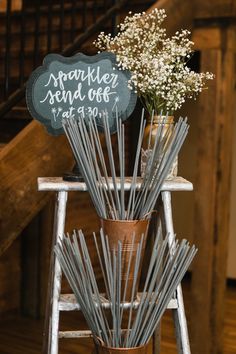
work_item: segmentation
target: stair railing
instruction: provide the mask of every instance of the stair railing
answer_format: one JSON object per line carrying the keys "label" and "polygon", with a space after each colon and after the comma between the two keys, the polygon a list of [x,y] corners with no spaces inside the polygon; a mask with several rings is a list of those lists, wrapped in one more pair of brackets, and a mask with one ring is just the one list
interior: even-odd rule
{"label": "stair railing", "polygon": [[[5,18],[5,39],[4,64],[4,74],[5,78],[4,86],[3,103],[0,104],[0,118],[8,112],[24,98],[25,92],[25,84],[27,77],[25,73],[26,57],[26,36],[33,33],[33,61],[32,70],[40,64],[44,56],[52,51],[59,53],[65,56],[71,56],[90,38],[94,35],[105,25],[109,24],[109,31],[115,32],[116,17],[127,1],[128,0],[97,0],[89,1],[83,0],[79,2],[75,0],[65,1],[67,0],[57,0],[57,5],[52,5],[52,0],[48,0],[44,6],[40,6],[40,0],[36,0],[32,2],[32,7],[27,7],[27,0],[22,0],[21,11],[12,11],[12,0],[7,0],[6,12],[1,14],[0,16]],[[18,70],[19,74],[17,85],[17,89],[13,91],[11,85],[11,79],[12,45],[18,45],[19,51],[19,66]],[[46,44],[44,54],[40,50],[41,21],[46,21]],[[13,32],[12,27],[13,19],[16,19],[20,28],[19,35],[20,38],[18,43],[12,43]],[[55,34],[52,24],[53,18],[57,13],[58,31],[57,46],[53,45]],[[64,22],[70,20],[69,44],[66,44],[64,27],[66,23]],[[31,23],[34,27],[29,31],[26,19],[31,15]],[[77,13],[80,13],[80,29],[76,24]],[[89,25],[88,14],[92,23]]]}

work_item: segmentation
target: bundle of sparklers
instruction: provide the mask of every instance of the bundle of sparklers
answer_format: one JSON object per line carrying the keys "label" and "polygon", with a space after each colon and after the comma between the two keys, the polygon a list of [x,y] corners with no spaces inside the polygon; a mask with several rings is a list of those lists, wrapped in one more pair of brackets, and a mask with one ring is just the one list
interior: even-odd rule
{"label": "bundle of sparklers", "polygon": [[[120,174],[118,179],[115,165],[115,161],[107,116],[104,111],[103,119],[103,123],[106,147],[108,153],[109,167],[111,174],[111,178],[109,178],[101,141],[94,117],[86,117],[86,121],[82,117],[77,120],[71,118],[64,121],[63,126],[71,146],[78,165],[86,184],[96,210],[98,214],[101,218],[109,219],[124,220],[142,219],[153,210],[161,190],[161,186],[167,175],[184,141],[188,131],[189,126],[186,121],[181,118],[175,125],[173,130],[168,129],[164,131],[162,123],[157,130],[154,145],[147,161],[145,173],[137,187],[139,162],[145,126],[145,121],[142,114],[136,152],[130,189],[129,189],[127,206],[125,203],[125,129],[120,119],[116,118],[117,124],[118,156],[118,162]],[[148,148],[149,149],[151,139],[152,129],[150,129]]]}
{"label": "bundle of sparklers", "polygon": [[[95,340],[99,340],[105,346],[117,348],[128,348],[137,347],[148,343],[178,285],[181,281],[195,254],[196,250],[194,246],[190,247],[186,239],[179,242],[175,239],[172,245],[168,245],[168,234],[163,241],[160,230],[155,240],[144,285],[138,302],[135,293],[137,275],[141,266],[141,258],[142,240],[139,244],[135,254],[135,267],[132,296],[129,303],[124,301],[129,277],[129,266],[131,262],[131,252],[128,264],[128,270],[126,274],[126,286],[122,289],[121,283],[122,273],[122,245],[119,241],[117,250],[111,250],[109,246],[109,236],[104,236],[102,228],[98,239],[94,233],[94,241],[106,290],[108,301],[100,294],[91,259],[84,236],[81,230],[71,236],[65,236],[55,249],[57,257],[73,291]],[[125,332],[123,329],[124,313],[125,309],[127,313]],[[101,248],[98,246],[101,241]],[[135,236],[133,236],[133,245]]]}
{"label": "bundle of sparklers", "polygon": [[[102,228],[98,239],[94,233],[94,242],[101,269],[102,276],[104,281],[106,294],[101,296],[96,279],[87,245],[82,231],[76,232],[71,236],[65,236],[55,249],[56,254],[95,340],[105,346],[117,348],[131,348],[145,345],[150,339],[178,285],[183,277],[196,252],[195,246],[190,247],[186,240],[179,242],[175,239],[171,245],[169,235],[163,240],[160,230],[155,239],[146,279],[141,294],[137,300],[137,290],[142,262],[146,232],[136,239],[133,231],[129,236],[124,230],[124,236],[118,235],[117,245],[113,237],[105,236]],[[131,182],[127,188],[125,173],[125,129],[121,120],[116,117],[117,133],[118,161],[114,152],[107,116],[105,112],[102,118],[104,131],[105,145],[108,157],[108,164],[103,150],[102,139],[99,135],[95,119],[91,117],[64,120],[63,126],[71,146],[78,165],[96,210],[101,219],[111,219],[113,225],[117,224],[121,233],[120,220],[127,223],[131,220],[138,221],[148,218],[154,209],[164,181],[186,137],[189,127],[185,119],[180,118],[174,126],[165,130],[162,123],[157,128],[154,144],[148,157],[144,174],[142,178],[138,177],[140,157],[145,126],[145,120],[142,114]],[[150,148],[152,129],[151,127],[148,140],[148,150]],[[118,162],[119,176],[118,178],[115,162]],[[130,278],[132,288],[130,293]],[[128,316],[124,316],[125,309]],[[113,232],[113,226],[109,230]],[[125,240],[122,245],[121,239]]]}

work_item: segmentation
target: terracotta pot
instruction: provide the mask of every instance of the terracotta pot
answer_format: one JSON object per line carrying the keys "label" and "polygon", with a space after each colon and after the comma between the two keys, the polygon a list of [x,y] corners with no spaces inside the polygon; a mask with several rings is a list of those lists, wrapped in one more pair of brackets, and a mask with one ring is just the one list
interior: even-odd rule
{"label": "terracotta pot", "polygon": [[[141,154],[141,176],[144,176],[146,166],[146,162],[150,155],[154,144],[157,132],[158,126],[163,125],[162,136],[166,135],[167,131],[172,132],[174,125],[174,116],[167,116],[169,117],[161,116],[154,116],[153,119],[153,124],[151,128],[151,119],[148,119],[147,122],[144,134],[142,149]],[[167,176],[167,179],[170,178],[177,176],[178,168],[178,159],[176,158]],[[151,129],[152,129],[151,134],[150,145],[148,149],[149,138],[149,134]],[[167,136],[168,141],[168,137],[169,133]]]}
{"label": "terracotta pot", "polygon": [[[147,233],[149,224],[149,219],[135,220],[119,220],[101,219],[101,225],[103,229],[105,235],[108,235],[110,248],[117,250],[118,246],[118,241],[122,241],[122,266],[121,285],[122,297],[127,277],[128,266],[130,255],[132,252],[132,257],[125,300],[129,302],[131,298],[132,293],[132,289],[134,277],[135,261],[138,244],[141,240],[143,234],[144,236],[141,257],[140,266],[137,278],[137,283],[135,289],[135,296],[136,296],[138,289],[139,282],[141,273],[141,267],[145,249]],[[132,250],[132,239],[135,232],[135,237],[134,244]]]}
{"label": "terracotta pot", "polygon": [[147,354],[148,352],[148,344],[145,344],[145,345],[133,348],[117,348],[107,347],[100,344],[96,344],[94,354],[118,354],[122,353],[129,354]]}

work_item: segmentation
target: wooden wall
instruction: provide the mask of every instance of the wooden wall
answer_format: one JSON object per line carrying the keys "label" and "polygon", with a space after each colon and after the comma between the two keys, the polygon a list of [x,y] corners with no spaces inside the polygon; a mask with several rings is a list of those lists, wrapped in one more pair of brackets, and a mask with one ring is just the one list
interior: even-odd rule
{"label": "wooden wall", "polygon": [[14,313],[19,310],[20,306],[20,300],[21,278],[21,256],[20,258],[21,250],[21,241],[19,238],[7,251],[0,259],[0,317],[7,313]]}
{"label": "wooden wall", "polygon": [[229,241],[229,247],[228,262],[227,275],[232,279],[236,280],[236,256],[235,258],[236,250],[236,220],[235,216],[236,204],[236,182],[235,184],[236,178],[236,109],[235,112],[235,116],[233,130],[234,140],[233,138],[232,167],[231,187],[230,206],[230,210]]}
{"label": "wooden wall", "polygon": [[[11,10],[14,11],[20,10],[22,6],[22,0],[12,0],[11,3]],[[1,0],[0,5],[0,12],[5,12],[7,8],[7,0]]]}

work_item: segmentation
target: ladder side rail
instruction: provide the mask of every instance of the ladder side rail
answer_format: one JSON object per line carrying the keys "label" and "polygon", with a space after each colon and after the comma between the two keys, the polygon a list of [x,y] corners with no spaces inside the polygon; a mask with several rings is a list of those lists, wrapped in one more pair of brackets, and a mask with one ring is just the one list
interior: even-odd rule
{"label": "ladder side rail", "polygon": [[51,309],[51,313],[48,313],[49,318],[48,321],[48,333],[47,354],[58,354],[58,345],[59,323],[59,300],[61,292],[61,279],[62,273],[60,265],[54,252],[54,248],[55,244],[61,240],[64,234],[67,201],[68,191],[59,191],[57,195],[56,207],[55,211],[54,230],[52,257],[52,265],[51,269],[52,273],[52,283],[48,286],[51,286],[51,294],[52,298],[50,299],[49,306]]}
{"label": "ladder side rail", "polygon": [[[173,312],[175,327],[177,345],[179,354],[191,354],[186,317],[185,312],[182,290],[181,283],[177,288],[176,293],[176,297],[178,304],[177,309],[174,309]],[[164,210],[164,216],[167,234],[169,234],[169,246],[172,252],[174,252],[173,245],[174,237],[174,232],[172,212],[171,199],[171,192],[167,191],[162,191],[162,198]]]}

